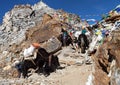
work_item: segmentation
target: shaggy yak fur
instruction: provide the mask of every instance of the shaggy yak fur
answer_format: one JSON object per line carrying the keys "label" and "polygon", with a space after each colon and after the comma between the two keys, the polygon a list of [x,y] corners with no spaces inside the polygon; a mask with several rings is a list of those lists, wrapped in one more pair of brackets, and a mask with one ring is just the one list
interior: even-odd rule
{"label": "shaggy yak fur", "polygon": [[86,35],[84,34],[80,34],[78,38],[78,45],[81,49],[81,53],[85,53],[85,51],[88,47],[89,49],[89,42]]}

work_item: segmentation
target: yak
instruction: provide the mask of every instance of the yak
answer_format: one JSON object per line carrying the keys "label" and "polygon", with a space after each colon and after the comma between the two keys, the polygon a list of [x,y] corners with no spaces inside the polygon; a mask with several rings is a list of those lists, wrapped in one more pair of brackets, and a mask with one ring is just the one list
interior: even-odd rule
{"label": "yak", "polygon": [[58,57],[53,55],[53,54],[48,53],[45,49],[40,47],[37,52],[37,54],[36,58],[31,60],[32,59],[28,60],[30,59],[24,60],[16,66],[19,66],[19,70],[18,68],[19,72],[21,72],[24,78],[28,77],[28,71],[30,68],[35,69],[38,74],[41,73],[42,73],[46,76],[50,75],[50,73],[55,71],[60,65]]}

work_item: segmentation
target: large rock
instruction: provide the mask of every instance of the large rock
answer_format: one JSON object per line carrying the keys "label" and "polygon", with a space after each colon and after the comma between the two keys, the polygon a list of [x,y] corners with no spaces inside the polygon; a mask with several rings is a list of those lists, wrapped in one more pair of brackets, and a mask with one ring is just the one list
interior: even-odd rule
{"label": "large rock", "polygon": [[[119,35],[119,31],[113,31],[111,34],[111,36],[109,36],[106,38],[105,38],[103,43],[99,48],[94,56],[92,57],[95,62],[95,71],[94,78],[95,76],[94,81],[95,85],[119,85],[120,83],[120,72],[119,74],[120,68],[120,61],[119,63],[120,57],[120,42]],[[114,59],[116,63],[114,64],[112,63],[113,59]],[[98,80],[101,79],[100,81]],[[108,75],[109,73],[109,77]]]}
{"label": "large rock", "polygon": [[106,19],[105,21],[110,23],[114,23],[115,21],[120,20],[120,15],[113,15],[115,16],[111,16],[111,17]]}
{"label": "large rock", "polygon": [[19,73],[17,69],[15,68],[10,68],[12,69],[2,71],[1,74],[3,75],[0,75],[4,78],[18,78],[19,77]]}
{"label": "large rock", "polygon": [[104,44],[100,46],[99,47],[94,55],[92,55],[92,58],[95,63],[95,67],[94,78],[94,85],[109,85],[110,80],[108,76],[107,76],[110,70],[110,64],[109,63],[111,62],[108,61],[109,57],[108,53],[108,49],[105,48]]}
{"label": "large rock", "polygon": [[119,37],[120,33],[120,30],[116,31],[112,32],[111,38],[112,37],[113,38],[106,40],[105,44],[104,42],[104,47],[107,49],[109,49],[109,53],[111,56],[112,57],[115,59],[115,64],[111,66],[113,67],[110,68],[111,72],[110,77],[110,85],[120,85],[120,61],[119,63],[120,57],[120,41]]}
{"label": "large rock", "polygon": [[93,84],[96,85],[109,85],[109,79],[105,72],[104,72],[100,69],[96,68],[94,73],[93,76],[94,74],[94,79]]}
{"label": "large rock", "polygon": [[64,24],[67,29],[68,25],[65,25],[65,22],[57,21],[50,15],[48,14],[44,14],[43,18],[40,24],[30,29],[26,32],[26,41],[33,42],[42,42],[46,41],[52,37],[53,36],[58,37],[60,35],[62,26],[63,26]]}

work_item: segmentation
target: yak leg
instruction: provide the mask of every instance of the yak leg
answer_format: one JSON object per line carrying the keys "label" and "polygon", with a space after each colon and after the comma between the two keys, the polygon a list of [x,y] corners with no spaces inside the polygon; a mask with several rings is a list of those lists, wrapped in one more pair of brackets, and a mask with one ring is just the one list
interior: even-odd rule
{"label": "yak leg", "polygon": [[24,67],[23,70],[23,76],[24,78],[28,77],[27,74],[28,70],[27,72],[28,69]]}
{"label": "yak leg", "polygon": [[43,69],[43,73],[46,77],[50,75],[50,67],[48,62],[46,62],[44,68]]}
{"label": "yak leg", "polygon": [[51,66],[51,62],[52,56],[51,54],[49,57],[49,66]]}
{"label": "yak leg", "polygon": [[63,39],[63,46],[67,47],[66,46],[66,41],[67,40]]}
{"label": "yak leg", "polygon": [[39,63],[37,63],[38,68],[37,68],[36,72],[39,74],[43,72],[43,66],[45,62],[43,61],[39,61]]}
{"label": "yak leg", "polygon": [[50,75],[50,74],[52,67],[52,57],[54,56],[50,55],[48,59],[49,60],[45,62],[45,65],[43,69],[43,72],[46,77],[49,75]]}

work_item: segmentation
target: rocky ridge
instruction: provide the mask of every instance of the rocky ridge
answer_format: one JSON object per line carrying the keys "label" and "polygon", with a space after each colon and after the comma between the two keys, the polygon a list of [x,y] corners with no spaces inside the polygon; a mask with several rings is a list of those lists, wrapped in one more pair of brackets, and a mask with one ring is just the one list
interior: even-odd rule
{"label": "rocky ridge", "polygon": [[[41,42],[47,41],[49,39],[54,36],[57,37],[60,33],[62,27],[67,28],[68,28],[74,23],[78,24],[76,23],[80,22],[77,15],[75,17],[75,14],[70,14],[62,10],[55,10],[51,8],[41,1],[36,4],[32,6],[28,5],[18,5],[14,6],[14,8],[6,13],[5,12],[5,16],[3,18],[3,22],[1,26],[0,27],[0,36],[1,34],[0,41],[0,60],[1,58],[0,64],[0,68],[2,71],[3,67],[8,67],[15,61],[13,60],[17,60],[21,59],[22,56],[23,58],[23,50],[28,47],[31,43],[36,42],[40,43]],[[71,23],[69,24],[66,23],[70,21],[67,19],[70,16],[72,20],[69,20],[73,22]],[[65,21],[64,21],[65,19],[67,20]],[[10,72],[5,72],[8,73]]]}

